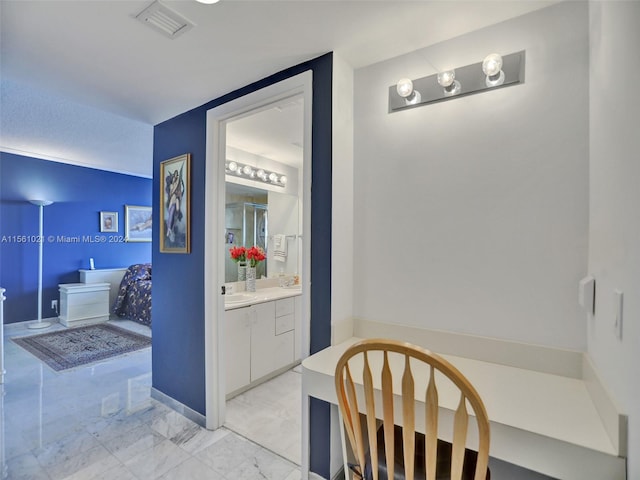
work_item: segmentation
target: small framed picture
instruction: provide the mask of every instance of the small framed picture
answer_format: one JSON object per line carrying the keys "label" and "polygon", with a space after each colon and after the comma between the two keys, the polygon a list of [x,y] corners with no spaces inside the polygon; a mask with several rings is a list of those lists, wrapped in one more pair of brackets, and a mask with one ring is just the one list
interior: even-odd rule
{"label": "small framed picture", "polygon": [[160,203],[159,228],[160,252],[167,253],[190,253],[190,168],[191,154],[184,154],[160,163]]}
{"label": "small framed picture", "polygon": [[152,207],[146,206],[139,206],[125,205],[125,242],[151,242],[152,230]]}
{"label": "small framed picture", "polygon": [[100,211],[100,232],[118,232],[118,213],[114,212]]}

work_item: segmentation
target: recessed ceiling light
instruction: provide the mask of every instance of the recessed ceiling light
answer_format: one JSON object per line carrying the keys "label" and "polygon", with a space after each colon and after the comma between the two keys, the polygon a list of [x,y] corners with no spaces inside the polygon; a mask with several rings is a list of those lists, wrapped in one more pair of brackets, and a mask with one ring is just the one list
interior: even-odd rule
{"label": "recessed ceiling light", "polygon": [[205,4],[213,4],[218,2],[220,0],[196,0],[197,2]]}

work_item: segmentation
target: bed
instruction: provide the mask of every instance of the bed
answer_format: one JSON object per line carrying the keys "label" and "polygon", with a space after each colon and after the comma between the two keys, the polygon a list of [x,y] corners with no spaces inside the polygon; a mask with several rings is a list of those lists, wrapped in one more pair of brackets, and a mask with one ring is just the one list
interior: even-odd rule
{"label": "bed", "polygon": [[152,267],[150,262],[143,264],[135,264],[128,267],[123,277],[114,303],[112,307],[112,313],[120,317],[125,318],[140,323],[144,325],[151,326],[151,290],[152,282],[151,277]]}

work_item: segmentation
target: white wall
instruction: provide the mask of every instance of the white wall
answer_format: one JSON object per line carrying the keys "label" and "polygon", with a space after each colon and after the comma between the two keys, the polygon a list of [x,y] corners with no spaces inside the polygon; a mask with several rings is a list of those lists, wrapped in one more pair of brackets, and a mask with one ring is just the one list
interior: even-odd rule
{"label": "white wall", "polygon": [[[640,2],[609,2],[590,3],[590,180],[589,271],[596,279],[596,315],[588,321],[588,351],[602,377],[629,416],[628,479],[640,479],[640,377],[638,373],[640,362],[640,134],[640,96],[637,83],[640,76],[640,56],[637,49],[640,44]],[[613,327],[614,321],[613,289],[618,289],[624,292],[623,333],[622,341],[616,338]]]}
{"label": "white wall", "polygon": [[333,53],[332,142],[332,254],[331,262],[332,274],[331,312],[332,322],[332,342],[336,343],[352,335],[353,293],[354,221],[354,192],[353,121],[354,95],[353,86],[353,70],[337,51]]}
{"label": "white wall", "polygon": [[146,177],[152,177],[153,137],[153,126],[72,102],[28,86],[3,79],[1,84],[0,135],[0,150],[32,157]]}
{"label": "white wall", "polygon": [[[440,44],[355,71],[355,211],[354,312],[356,317],[575,349],[586,349],[585,321],[577,305],[577,282],[586,274],[588,215],[588,9],[585,3],[565,2]],[[507,54],[525,49],[526,53],[526,79],[525,84],[389,114],[387,89],[403,76],[415,78],[481,61],[490,52]]]}

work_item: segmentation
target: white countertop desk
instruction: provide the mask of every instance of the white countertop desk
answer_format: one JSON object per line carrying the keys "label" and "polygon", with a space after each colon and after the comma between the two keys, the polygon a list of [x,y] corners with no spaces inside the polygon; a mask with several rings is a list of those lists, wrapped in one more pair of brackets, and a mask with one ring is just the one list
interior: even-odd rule
{"label": "white countertop desk", "polygon": [[[619,457],[583,379],[575,378],[451,355],[443,354],[445,358],[458,368],[477,389],[485,404],[491,423],[490,456],[564,480],[625,480],[625,458]],[[303,361],[303,399],[308,400],[308,395],[337,405],[334,382],[334,371],[338,360],[344,351],[361,338],[352,337],[343,342],[316,353]],[[440,396],[441,406],[452,411],[456,409],[458,397],[448,398],[444,391]],[[303,448],[303,479],[307,478],[309,470],[307,450]],[[416,375],[416,392],[423,391],[426,385],[419,386],[420,378]],[[308,428],[303,442],[308,445]],[[308,407],[308,401],[303,401],[303,409]],[[401,363],[394,367],[402,372]]]}

